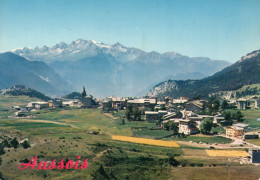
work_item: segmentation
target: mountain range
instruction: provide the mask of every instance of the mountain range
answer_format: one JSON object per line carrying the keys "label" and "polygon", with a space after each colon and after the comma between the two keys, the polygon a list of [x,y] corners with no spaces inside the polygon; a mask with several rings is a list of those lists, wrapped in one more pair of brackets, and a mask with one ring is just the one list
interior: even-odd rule
{"label": "mountain range", "polygon": [[15,85],[26,85],[26,86],[37,90],[51,96],[59,96],[67,93],[71,91],[72,86],[58,75],[53,69],[43,62],[37,61],[29,61],[25,59],[25,58],[10,52],[0,54],[0,89],[3,89],[11,87]]}
{"label": "mountain range", "polygon": [[201,97],[207,96],[212,93],[215,93],[221,91],[227,91],[236,90],[240,88],[245,85],[248,85],[260,83],[260,50],[256,50],[244,56],[238,61],[232,65],[220,71],[209,77],[199,80],[192,80],[180,81],[170,80],[162,82],[157,85],[150,90],[146,95],[158,97],[168,96],[176,98],[180,96],[186,96],[190,98],[198,96],[203,96]]}
{"label": "mountain range", "polygon": [[23,48],[12,50],[12,52],[25,58],[30,61],[40,61],[44,62],[54,70],[61,77],[74,87],[70,91],[80,91],[84,84],[88,93],[97,96],[106,96],[110,95],[123,96],[135,96],[144,95],[151,88],[155,85],[167,79],[181,80],[192,79],[199,79],[211,75],[231,64],[227,61],[213,60],[203,57],[197,57],[193,58],[172,52],[161,54],[157,52],[145,52],[136,48],[129,48],[117,43],[110,45],[91,40],[78,39],[69,44],[62,42],[51,47],[44,46],[41,48],[37,47],[33,48]]}

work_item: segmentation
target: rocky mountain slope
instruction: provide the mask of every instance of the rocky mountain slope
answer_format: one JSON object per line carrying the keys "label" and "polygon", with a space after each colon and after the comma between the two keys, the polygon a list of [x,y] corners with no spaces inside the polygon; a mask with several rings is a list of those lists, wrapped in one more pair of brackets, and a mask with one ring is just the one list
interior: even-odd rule
{"label": "rocky mountain slope", "polygon": [[9,52],[0,54],[0,89],[3,89],[11,87],[15,85],[24,85],[44,93],[51,96],[59,96],[64,94],[68,92],[72,89],[71,85],[59,76],[53,69],[43,62],[37,61],[29,61],[22,57],[16,54]]}
{"label": "rocky mountain slope", "polygon": [[194,77],[197,79],[210,75],[229,65],[229,63],[225,61],[216,61],[201,57],[192,58],[172,52],[168,52],[163,54],[154,51],[148,53],[136,48],[129,48],[124,46],[119,43],[109,45],[91,40],[84,40],[80,39],[67,44],[62,42],[51,47],[45,46],[41,48],[24,48],[11,51],[32,61],[33,60],[44,61],[54,69],[62,78],[66,80],[75,87],[76,91],[80,91],[84,84],[88,93],[98,96],[116,95],[119,96],[131,96],[144,95],[151,87],[160,82],[170,78],[179,79],[193,79]]}
{"label": "rocky mountain slope", "polygon": [[183,96],[191,97],[198,96],[206,96],[211,93],[222,91],[226,91],[235,90],[240,88],[245,85],[260,83],[260,50],[257,50],[250,53],[243,57],[238,61],[232,65],[216,73],[212,76],[205,78],[201,80],[173,81],[174,80],[165,81],[157,85],[148,92],[148,95],[157,97],[166,96],[176,97]]}

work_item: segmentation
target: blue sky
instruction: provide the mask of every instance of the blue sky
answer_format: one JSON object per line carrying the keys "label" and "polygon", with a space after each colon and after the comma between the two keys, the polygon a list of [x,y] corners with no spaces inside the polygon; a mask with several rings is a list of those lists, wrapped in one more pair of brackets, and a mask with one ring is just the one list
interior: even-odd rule
{"label": "blue sky", "polygon": [[51,46],[62,41],[68,43],[79,38],[100,41],[109,44],[113,44],[119,42],[128,47],[136,47],[148,52],[153,50],[161,53],[172,51],[193,57],[198,56],[209,57],[213,59],[226,60],[234,62],[244,55],[254,50],[260,49],[260,0],[133,0],[129,1],[125,0],[118,1],[112,0],[38,0],[0,0],[0,52],[4,52],[16,48],[42,46],[44,45]]}

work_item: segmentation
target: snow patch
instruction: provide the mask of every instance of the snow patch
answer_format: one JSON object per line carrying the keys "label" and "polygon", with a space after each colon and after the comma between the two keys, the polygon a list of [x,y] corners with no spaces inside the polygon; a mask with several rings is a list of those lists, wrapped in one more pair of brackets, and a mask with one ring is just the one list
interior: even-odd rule
{"label": "snow patch", "polygon": [[48,77],[44,78],[44,77],[40,75],[39,77],[43,80],[47,82],[51,82],[50,81]]}

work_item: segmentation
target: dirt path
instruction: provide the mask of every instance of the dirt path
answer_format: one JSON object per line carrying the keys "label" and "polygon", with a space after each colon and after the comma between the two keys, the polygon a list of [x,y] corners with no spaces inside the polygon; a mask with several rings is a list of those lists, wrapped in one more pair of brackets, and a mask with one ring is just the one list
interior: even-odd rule
{"label": "dirt path", "polygon": [[102,157],[104,153],[107,152],[108,149],[107,149],[103,151],[102,151],[97,154],[96,153],[96,157],[94,157],[92,161],[94,162],[96,159],[101,157],[101,155]]}
{"label": "dirt path", "polygon": [[112,114],[108,113],[104,113],[104,115],[113,119],[119,119],[119,117],[114,117]]}

